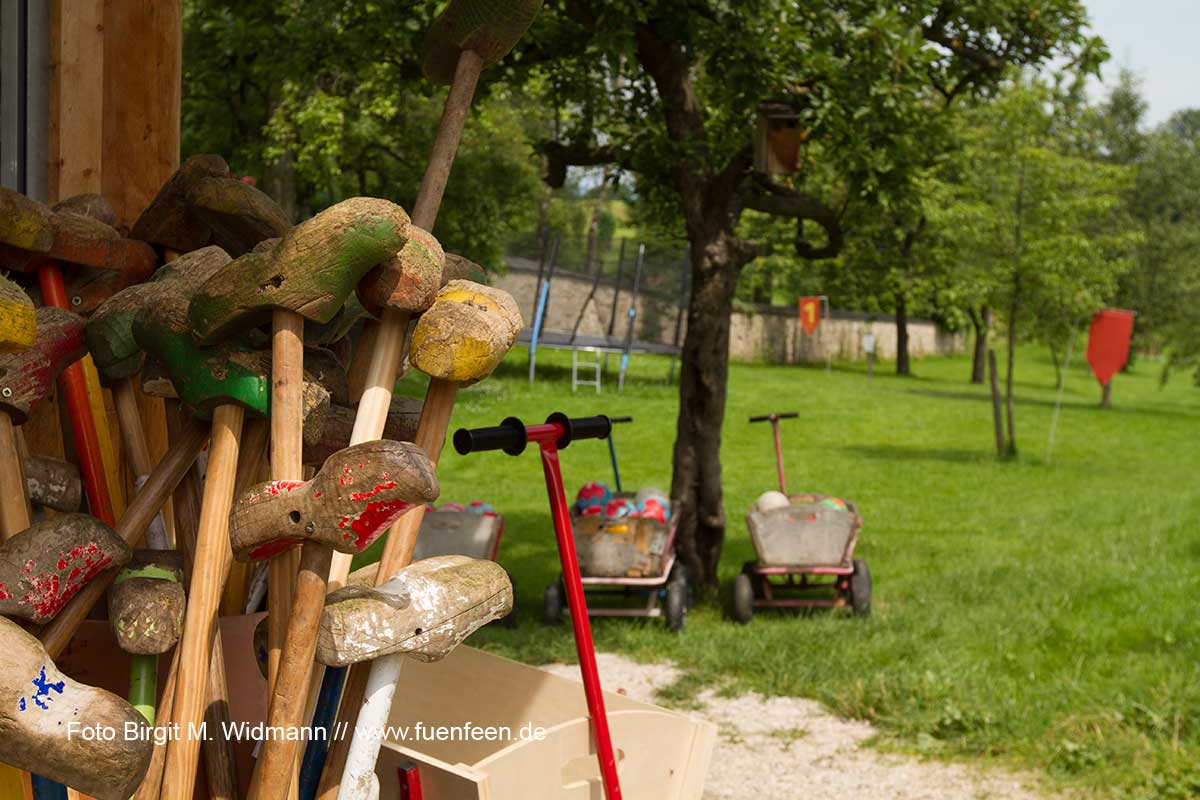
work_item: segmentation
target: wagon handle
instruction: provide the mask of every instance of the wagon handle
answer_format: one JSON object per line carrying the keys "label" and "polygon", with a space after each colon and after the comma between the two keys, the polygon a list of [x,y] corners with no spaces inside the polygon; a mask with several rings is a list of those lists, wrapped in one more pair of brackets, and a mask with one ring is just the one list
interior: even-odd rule
{"label": "wagon handle", "polygon": [[613,424],[624,423],[628,423],[633,421],[633,418],[630,416],[622,416],[620,417],[609,417],[609,422]]}
{"label": "wagon handle", "polygon": [[789,419],[799,417],[798,412],[786,412],[784,413],[774,413],[750,417],[748,421],[752,423],[766,421],[771,423],[773,435],[780,492],[787,495],[784,472],[784,468],[778,424],[779,419]]}
{"label": "wagon handle", "polygon": [[796,418],[799,416],[798,412],[786,412],[784,413],[775,413],[764,415],[750,416],[749,422],[754,423],[758,422],[771,421]]}

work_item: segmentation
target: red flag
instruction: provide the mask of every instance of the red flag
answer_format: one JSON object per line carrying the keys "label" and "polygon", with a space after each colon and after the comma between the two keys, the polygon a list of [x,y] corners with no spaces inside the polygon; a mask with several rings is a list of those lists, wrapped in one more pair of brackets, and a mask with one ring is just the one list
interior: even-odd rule
{"label": "red flag", "polygon": [[1090,328],[1087,355],[1087,359],[1095,376],[1101,385],[1106,385],[1117,372],[1124,367],[1128,359],[1135,312],[1111,309],[1106,309],[1094,314]]}
{"label": "red flag", "polygon": [[821,298],[816,296],[799,297],[798,306],[800,321],[802,327],[806,334],[812,335],[820,323],[821,315]]}

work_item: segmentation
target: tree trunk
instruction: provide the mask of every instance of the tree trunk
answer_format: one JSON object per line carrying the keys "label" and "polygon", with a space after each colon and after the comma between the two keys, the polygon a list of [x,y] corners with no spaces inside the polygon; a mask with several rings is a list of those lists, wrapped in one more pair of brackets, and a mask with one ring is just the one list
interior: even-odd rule
{"label": "tree trunk", "polygon": [[688,312],[688,325],[681,356],[680,401],[674,454],[671,496],[677,518],[677,551],[694,582],[715,587],[725,530],[720,456],[721,426],[725,412],[732,305],[740,267],[733,236],[723,231],[708,243],[692,242],[692,288]]}
{"label": "tree trunk", "polygon": [[975,333],[971,379],[971,384],[983,384],[985,379],[985,371],[988,348],[988,337],[991,324],[991,311],[985,306],[978,313],[971,309],[970,316]]}
{"label": "tree trunk", "polygon": [[909,358],[908,343],[909,339],[907,327],[908,316],[906,295],[903,291],[897,292],[895,317],[896,331],[896,375],[907,376],[911,375]]}
{"label": "tree trunk", "polygon": [[612,177],[610,171],[606,169],[593,204],[587,235],[585,261],[583,269],[584,274],[590,274],[595,266],[598,258],[599,234],[601,220],[607,201]]}
{"label": "tree trunk", "polygon": [[1017,448],[1015,440],[1014,415],[1014,375],[1015,349],[1017,338],[1017,317],[1019,309],[1019,299],[1021,283],[1019,272],[1014,277],[1013,293],[1009,311],[1008,328],[1008,350],[1006,358],[1006,381],[1005,398],[1007,429],[1007,436],[1006,455],[1014,458],[1017,454]]}
{"label": "tree trunk", "polygon": [[1111,379],[1102,386],[1102,395],[1100,404],[1101,408],[1111,408]]}
{"label": "tree trunk", "polygon": [[994,350],[988,348],[987,355],[987,361],[990,380],[995,438],[998,458],[1003,458],[1005,454],[1005,438],[1001,402],[1001,396],[999,388],[997,363]]}

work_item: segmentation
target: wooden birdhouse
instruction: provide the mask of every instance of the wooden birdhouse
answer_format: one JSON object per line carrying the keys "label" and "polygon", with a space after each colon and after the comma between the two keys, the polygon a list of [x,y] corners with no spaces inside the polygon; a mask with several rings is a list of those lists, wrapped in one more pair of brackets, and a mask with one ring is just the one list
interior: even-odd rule
{"label": "wooden birdhouse", "polygon": [[799,154],[801,141],[799,115],[793,105],[780,101],[765,101],[759,104],[754,145],[754,168],[756,172],[771,175],[796,173],[799,169]]}

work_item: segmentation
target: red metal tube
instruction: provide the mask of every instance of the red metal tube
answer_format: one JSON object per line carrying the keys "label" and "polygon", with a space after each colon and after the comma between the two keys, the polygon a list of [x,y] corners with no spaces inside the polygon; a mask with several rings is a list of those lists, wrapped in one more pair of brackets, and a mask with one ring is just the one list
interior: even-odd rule
{"label": "red metal tube", "polygon": [[[116,521],[90,405],[88,401],[86,381],[82,365],[78,361],[64,369],[59,379],[72,431],[73,439],[80,470],[91,513],[109,526],[115,526]],[[37,274],[44,302],[49,306],[70,310],[60,269],[54,261],[45,261],[37,267]]]}
{"label": "red metal tube", "polygon": [[599,676],[591,630],[562,479],[557,442],[565,433],[564,427],[556,424],[527,426],[527,437],[539,445],[567,596],[590,718],[597,746],[597,756],[606,799],[619,800],[622,796]]}

